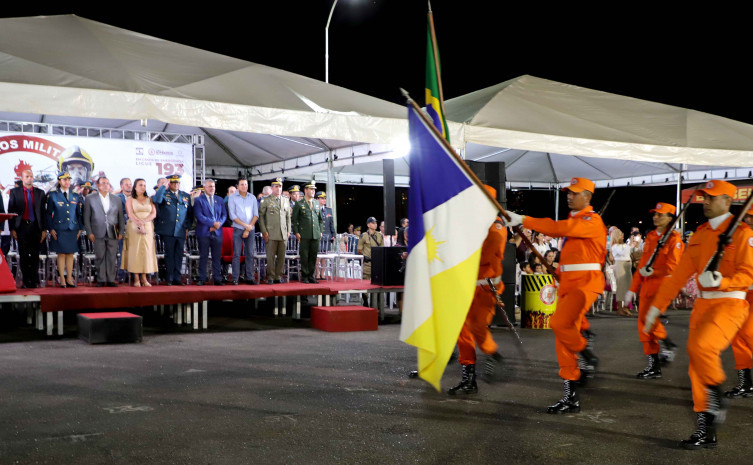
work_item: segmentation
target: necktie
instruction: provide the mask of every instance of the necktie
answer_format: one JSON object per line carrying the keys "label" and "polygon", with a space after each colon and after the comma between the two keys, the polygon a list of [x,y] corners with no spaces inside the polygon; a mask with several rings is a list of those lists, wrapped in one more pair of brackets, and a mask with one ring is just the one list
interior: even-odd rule
{"label": "necktie", "polygon": [[67,202],[68,198],[68,192],[63,192],[64,196]]}

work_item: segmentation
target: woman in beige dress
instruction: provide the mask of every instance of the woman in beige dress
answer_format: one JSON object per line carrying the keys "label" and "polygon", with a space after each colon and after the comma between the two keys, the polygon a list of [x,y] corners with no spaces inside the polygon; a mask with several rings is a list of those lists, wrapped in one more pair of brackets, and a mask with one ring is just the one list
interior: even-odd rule
{"label": "woman in beige dress", "polygon": [[156,273],[158,269],[157,264],[153,221],[156,216],[156,209],[152,201],[146,194],[146,184],[144,179],[136,179],[131,196],[125,200],[128,219],[122,255],[122,268],[135,275],[133,281],[133,286],[138,287],[142,286],[151,287],[151,285],[147,280],[147,274]]}

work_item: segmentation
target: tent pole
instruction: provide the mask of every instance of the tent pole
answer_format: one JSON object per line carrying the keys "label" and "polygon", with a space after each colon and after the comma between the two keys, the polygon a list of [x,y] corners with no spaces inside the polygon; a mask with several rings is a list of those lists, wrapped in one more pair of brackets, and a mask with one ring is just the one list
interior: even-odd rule
{"label": "tent pole", "polygon": [[327,163],[327,184],[326,188],[327,198],[329,206],[332,210],[332,218],[334,227],[336,232],[338,231],[337,226],[337,209],[335,181],[333,166],[334,151],[330,150]]}
{"label": "tent pole", "polygon": [[555,192],[555,221],[559,220],[559,210],[560,194],[560,190],[557,186]]}
{"label": "tent pole", "polygon": [[[676,192],[676,208],[679,213],[681,208],[682,174],[685,164],[681,164],[680,169],[678,176]],[[685,212],[683,212],[682,217],[678,221],[680,224],[680,234],[684,237],[685,228],[684,223]]]}

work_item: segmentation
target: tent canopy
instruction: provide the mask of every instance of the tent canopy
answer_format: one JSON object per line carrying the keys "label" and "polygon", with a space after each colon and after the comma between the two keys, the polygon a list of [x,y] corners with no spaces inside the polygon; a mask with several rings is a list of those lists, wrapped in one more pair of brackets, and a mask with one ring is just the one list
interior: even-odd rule
{"label": "tent canopy", "polygon": [[[232,167],[231,172],[237,172],[237,167],[246,167],[324,152],[335,148],[364,143],[391,144],[399,137],[408,138],[404,107],[356,92],[284,71],[140,34],[71,15],[0,19],[0,120],[21,121],[205,135],[207,165],[211,167]],[[29,31],[34,31],[34,40],[29,40]]]}
{"label": "tent canopy", "polygon": [[749,169],[733,169],[753,165],[753,126],[701,112],[569,85],[525,75],[448,101],[445,105],[448,119],[464,124],[465,155],[467,159],[481,161],[502,161],[506,163],[508,180],[513,184],[560,184],[575,176],[585,176],[604,184],[651,184],[676,182],[681,170],[686,180],[713,177],[737,178],[749,176]]}
{"label": "tent canopy", "polygon": [[[0,120],[204,136],[206,167],[216,170],[216,177],[235,176],[239,170],[249,168],[255,177],[324,176],[329,158],[333,158],[338,181],[381,184],[381,159],[394,156],[395,142],[408,137],[405,107],[284,71],[144,35],[71,15],[0,19]],[[753,126],[704,113],[531,77],[523,76],[446,102],[451,138],[469,160],[506,162],[509,183],[524,186],[557,186],[575,175],[591,177],[600,185],[675,183],[681,173],[686,180],[705,177],[746,178],[751,170],[731,168],[753,166]],[[396,160],[398,184],[407,184],[407,160]],[[28,40],[29,31],[34,31],[35,40]]]}

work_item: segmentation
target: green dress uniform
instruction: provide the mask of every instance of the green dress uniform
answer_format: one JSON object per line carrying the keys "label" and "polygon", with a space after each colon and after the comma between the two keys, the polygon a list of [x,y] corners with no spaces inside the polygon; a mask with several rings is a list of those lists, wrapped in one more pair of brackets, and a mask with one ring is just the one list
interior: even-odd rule
{"label": "green dress uniform", "polygon": [[293,209],[291,221],[293,234],[300,234],[301,281],[306,282],[310,281],[314,282],[314,275],[321,236],[324,228],[324,219],[319,202],[313,199],[309,202],[304,198],[296,203]]}
{"label": "green dress uniform", "polygon": [[258,222],[260,232],[268,234],[268,242],[266,243],[267,277],[268,281],[278,281],[282,278],[288,234],[291,232],[291,220],[292,210],[289,200],[281,196],[277,197],[270,195],[262,200],[259,209],[259,218]]}
{"label": "green dress uniform", "polygon": [[363,279],[371,280],[371,247],[384,247],[384,238],[380,231],[376,231],[373,235],[367,231],[360,236],[357,248],[364,257]]}

